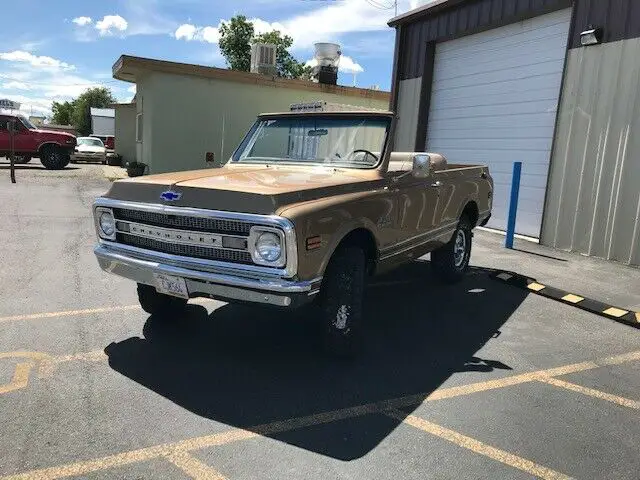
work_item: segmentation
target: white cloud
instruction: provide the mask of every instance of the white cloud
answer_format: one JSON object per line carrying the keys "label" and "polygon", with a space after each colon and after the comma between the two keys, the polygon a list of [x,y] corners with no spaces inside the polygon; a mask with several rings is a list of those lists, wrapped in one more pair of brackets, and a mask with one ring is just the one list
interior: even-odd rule
{"label": "white cloud", "polygon": [[[364,70],[362,66],[354,61],[351,57],[345,55],[341,55],[339,63],[338,70],[343,73],[358,74],[364,72]],[[314,67],[317,65],[317,61],[314,57],[306,62],[306,66]]]}
{"label": "white cloud", "polygon": [[183,24],[178,27],[174,33],[174,37],[179,40],[183,39],[187,41],[192,41],[195,36],[197,31],[197,27],[193,25],[189,24]]}
{"label": "white cloud", "polygon": [[31,88],[29,85],[23,82],[17,81],[8,81],[10,82],[3,83],[1,86],[6,89],[23,90],[30,90]]}
{"label": "white cloud", "polygon": [[429,3],[431,3],[435,0],[410,0],[409,5],[409,9],[411,10],[422,6]]}
{"label": "white cloud", "polygon": [[[272,22],[257,18],[247,19],[254,24],[255,33],[260,34],[275,30],[292,37],[294,41],[293,48],[300,50],[311,49],[315,42],[339,42],[342,36],[350,33],[384,31],[391,31],[387,24],[394,14],[393,9],[379,9],[362,0],[342,0],[287,18]],[[174,34],[174,38],[190,41],[200,41],[214,43],[219,42],[219,26],[228,20],[221,20],[217,27],[213,26],[198,26],[190,24],[184,24],[178,27]],[[424,4],[425,0],[399,0],[399,13],[405,11],[413,5]],[[206,39],[203,33],[206,29],[210,29],[211,35]]]}
{"label": "white cloud", "polygon": [[[87,89],[92,87],[105,86],[100,80],[75,74],[67,69],[57,68],[44,68],[39,65],[40,61],[18,61],[1,70],[0,79],[0,98],[8,98],[22,103],[22,112],[50,113],[52,102],[70,100],[76,97]],[[17,58],[28,58],[18,54]],[[53,64],[49,61],[45,65]],[[15,58],[15,55],[8,58]]]}
{"label": "white cloud", "polygon": [[134,94],[136,93],[137,89],[137,88],[136,84],[134,84],[127,88],[127,90],[128,92]]}
{"label": "white cloud", "polygon": [[97,22],[96,23],[95,27],[99,32],[103,36],[113,34],[115,31],[124,32],[128,29],[128,22],[124,18],[119,15],[105,15],[103,19]]}
{"label": "white cloud", "polygon": [[[121,2],[124,9],[123,14],[129,24],[126,33],[127,36],[138,35],[172,34],[179,24],[165,14],[162,3],[163,0],[136,0],[134,1]],[[190,3],[195,0],[189,0]]]}
{"label": "white cloud", "polygon": [[259,35],[273,31],[277,30],[286,35],[286,29],[284,25],[278,22],[271,22],[265,21],[259,18],[252,18],[248,20],[253,23],[255,35]]}
{"label": "white cloud", "polygon": [[47,98],[37,97],[30,97],[22,95],[13,95],[0,91],[0,98],[8,98],[21,104],[20,112],[26,116],[32,115],[49,115],[51,112],[51,100]]}
{"label": "white cloud", "polygon": [[190,24],[182,24],[174,31],[174,37],[179,40],[193,41],[197,41],[211,43],[218,43],[220,37],[219,28],[210,26],[201,27]]}
{"label": "white cloud", "polygon": [[361,73],[365,71],[362,66],[354,61],[351,57],[344,55],[340,57],[339,66],[339,71],[346,73]]}
{"label": "white cloud", "polygon": [[[295,16],[281,22],[284,28],[283,32],[291,36],[294,40],[294,48],[300,49],[311,48],[315,42],[332,41],[339,42],[342,35],[350,33],[390,30],[387,23],[394,14],[393,9],[383,10],[372,7],[369,3],[361,0],[343,0]],[[399,12],[406,8],[409,3],[405,0],[399,0]]]}
{"label": "white cloud", "polygon": [[71,70],[75,69],[75,66],[48,56],[37,56],[25,51],[18,50],[10,52],[0,52],[0,60],[12,62],[27,63],[34,67],[51,68],[65,70]]}
{"label": "white cloud", "polygon": [[85,16],[81,16],[73,19],[74,20],[71,21],[79,26],[85,26],[91,23],[92,23],[92,19],[89,17]]}

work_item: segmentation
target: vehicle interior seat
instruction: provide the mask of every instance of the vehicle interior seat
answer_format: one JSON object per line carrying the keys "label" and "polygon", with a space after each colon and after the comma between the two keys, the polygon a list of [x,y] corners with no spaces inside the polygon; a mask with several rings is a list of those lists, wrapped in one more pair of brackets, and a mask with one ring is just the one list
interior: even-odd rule
{"label": "vehicle interior seat", "polygon": [[390,172],[403,172],[412,170],[413,166],[413,156],[417,153],[424,153],[429,155],[431,163],[434,165],[434,171],[446,170],[447,166],[447,162],[444,156],[436,153],[420,152],[392,152],[391,155],[388,170]]}

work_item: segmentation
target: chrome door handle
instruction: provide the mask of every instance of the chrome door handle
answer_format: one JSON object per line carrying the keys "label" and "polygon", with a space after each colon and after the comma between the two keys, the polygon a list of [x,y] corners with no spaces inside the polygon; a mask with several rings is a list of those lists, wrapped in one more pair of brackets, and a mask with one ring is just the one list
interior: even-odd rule
{"label": "chrome door handle", "polygon": [[433,183],[430,185],[433,187],[439,187],[443,186],[443,182],[439,181],[437,181]]}

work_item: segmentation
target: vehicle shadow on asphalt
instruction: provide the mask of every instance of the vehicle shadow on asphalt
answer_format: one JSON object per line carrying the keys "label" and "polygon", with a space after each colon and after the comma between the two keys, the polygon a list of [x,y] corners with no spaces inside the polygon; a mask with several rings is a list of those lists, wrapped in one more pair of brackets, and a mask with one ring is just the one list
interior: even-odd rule
{"label": "vehicle shadow on asphalt", "polygon": [[[26,164],[17,164],[14,166],[15,170],[48,170],[44,166],[36,164],[32,165]],[[0,170],[10,170],[10,164],[6,163],[0,163]],[[61,170],[78,170],[80,167],[66,166]]]}
{"label": "vehicle shadow on asphalt", "polygon": [[[113,369],[196,414],[232,426],[250,429],[256,425],[417,394],[423,399],[457,371],[485,372],[511,368],[495,359],[479,359],[475,353],[494,336],[527,296],[527,292],[489,279],[489,270],[473,269],[461,283],[451,286],[441,284],[432,277],[428,262],[417,261],[387,276],[377,277],[367,291],[365,317],[368,325],[364,352],[354,362],[341,362],[324,357],[320,351],[316,325],[293,313],[235,305],[222,306],[209,315],[204,307],[190,304],[184,317],[165,320],[150,316],[143,329],[144,338],[130,338],[105,348]],[[342,460],[350,460],[364,456],[398,426],[398,420],[368,414],[359,418],[272,436],[304,449]]]}

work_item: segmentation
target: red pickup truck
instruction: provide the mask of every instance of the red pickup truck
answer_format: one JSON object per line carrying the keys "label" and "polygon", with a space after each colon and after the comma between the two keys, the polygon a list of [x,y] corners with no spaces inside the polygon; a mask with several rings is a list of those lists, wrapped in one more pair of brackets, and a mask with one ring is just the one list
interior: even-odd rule
{"label": "red pickup truck", "polygon": [[0,157],[8,157],[11,149],[11,135],[9,129],[9,125],[12,121],[15,126],[14,139],[14,150],[17,163],[26,163],[34,157],[39,157],[43,166],[48,169],[62,169],[70,163],[70,154],[74,151],[76,144],[76,137],[68,133],[37,128],[24,116],[14,113],[7,113],[0,111]]}

